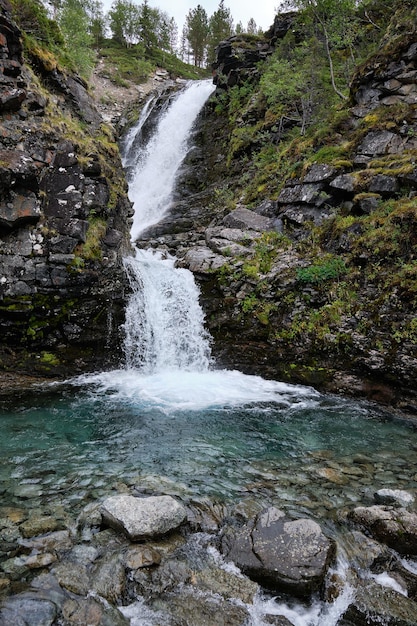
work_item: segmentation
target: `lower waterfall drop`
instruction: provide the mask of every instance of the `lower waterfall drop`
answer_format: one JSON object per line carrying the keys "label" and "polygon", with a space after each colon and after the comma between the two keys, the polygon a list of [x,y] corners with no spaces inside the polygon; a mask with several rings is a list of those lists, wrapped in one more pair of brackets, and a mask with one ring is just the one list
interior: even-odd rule
{"label": "lower waterfall drop", "polygon": [[177,370],[190,371],[206,371],[210,363],[210,352],[209,337],[204,328],[204,315],[198,301],[199,293],[192,274],[188,270],[174,268],[174,258],[162,259],[160,254],[145,250],[137,252],[136,258],[125,260],[125,266],[129,276],[133,292],[126,311],[125,336],[125,348],[126,364],[128,368],[137,368],[147,374],[157,371]]}

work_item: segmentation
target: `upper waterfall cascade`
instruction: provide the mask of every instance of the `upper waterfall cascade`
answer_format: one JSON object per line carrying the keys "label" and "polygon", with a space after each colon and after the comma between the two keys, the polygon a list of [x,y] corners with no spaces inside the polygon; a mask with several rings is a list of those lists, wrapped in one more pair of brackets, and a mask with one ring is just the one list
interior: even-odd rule
{"label": "upper waterfall cascade", "polygon": [[[126,364],[128,368],[137,368],[147,374],[166,370],[196,371],[207,371],[210,361],[209,337],[204,327],[204,315],[198,301],[199,291],[189,270],[175,268],[175,258],[165,258],[151,250],[137,250],[135,258],[126,259],[125,264],[133,292],[126,310],[125,337]],[[178,170],[189,149],[189,139],[196,117],[213,89],[213,85],[208,81],[200,81],[189,84],[162,113],[153,135],[147,144],[140,141],[143,126],[152,111],[153,99],[148,101],[136,126],[127,136],[125,143],[124,165],[131,167],[130,196],[134,205],[134,217],[132,229],[132,242],[147,227],[158,222],[168,209]]]}
{"label": "upper waterfall cascade", "polygon": [[[148,144],[137,146],[132,137],[128,138],[124,162],[130,164],[134,161],[137,165],[129,183],[129,194],[134,206],[134,217],[131,232],[131,238],[134,242],[146,228],[158,222],[167,212],[173,191],[178,170],[189,149],[189,137],[194,123],[205,102],[214,89],[212,81],[196,81],[188,84],[185,90],[181,91],[171,105],[163,112],[156,129]],[[145,107],[144,111],[136,127],[136,133],[140,132],[150,110]]]}

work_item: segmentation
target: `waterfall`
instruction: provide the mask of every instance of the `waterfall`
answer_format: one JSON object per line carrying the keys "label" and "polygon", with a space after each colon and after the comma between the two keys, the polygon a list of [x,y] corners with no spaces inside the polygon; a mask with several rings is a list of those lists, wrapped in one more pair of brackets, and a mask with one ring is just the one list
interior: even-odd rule
{"label": "waterfall", "polygon": [[151,251],[138,251],[138,257],[125,262],[133,292],[127,307],[125,328],[126,332],[125,349],[127,368],[138,368],[147,373],[169,370],[198,371],[207,371],[210,361],[209,337],[204,328],[204,315],[198,301],[199,292],[190,271],[183,269],[176,269],[172,258],[164,259]]}
{"label": "waterfall", "polygon": [[[126,367],[140,369],[145,375],[155,372],[176,370],[194,372],[206,371],[210,363],[210,352],[209,337],[204,328],[204,315],[198,301],[199,293],[192,274],[189,270],[175,268],[175,257],[165,258],[151,250],[136,250],[136,257],[125,259],[125,266],[133,292],[126,310],[125,337]],[[148,101],[134,130],[129,133],[125,142],[124,164],[134,168],[130,176],[129,193],[134,206],[134,217],[131,236],[133,242],[143,230],[159,221],[168,209],[178,170],[189,149],[189,139],[195,119],[214,87],[209,81],[191,82],[163,112],[153,135],[145,146],[136,140],[152,110],[153,101]]]}
{"label": "waterfall", "polygon": [[[211,81],[196,81],[189,84],[185,90],[181,91],[175,100],[162,115],[154,134],[146,146],[141,148],[139,152],[135,149],[135,142],[130,146],[135,150],[135,154],[128,153],[124,159],[130,163],[134,157],[138,166],[129,183],[129,194],[134,206],[134,217],[131,232],[131,240],[136,241],[140,233],[150,226],[157,223],[167,212],[179,168],[189,149],[189,137],[194,123],[202,107],[214,88]],[[143,124],[143,120],[139,120],[138,127],[140,133]]]}

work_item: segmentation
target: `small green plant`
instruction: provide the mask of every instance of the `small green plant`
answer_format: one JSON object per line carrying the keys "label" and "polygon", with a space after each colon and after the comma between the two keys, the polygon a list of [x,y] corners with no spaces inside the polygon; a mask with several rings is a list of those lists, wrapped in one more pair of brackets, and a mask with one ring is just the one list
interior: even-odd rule
{"label": "small green plant", "polygon": [[342,275],[346,274],[347,270],[344,260],[340,257],[327,257],[314,264],[297,270],[297,280],[303,283],[320,283],[329,280],[338,280]]}

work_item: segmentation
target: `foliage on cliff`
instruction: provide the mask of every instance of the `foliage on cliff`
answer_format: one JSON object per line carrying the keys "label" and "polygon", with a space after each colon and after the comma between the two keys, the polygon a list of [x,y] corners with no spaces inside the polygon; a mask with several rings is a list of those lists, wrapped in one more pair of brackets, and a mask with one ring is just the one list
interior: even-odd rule
{"label": "foliage on cliff", "polygon": [[268,244],[269,267],[263,270],[255,255],[250,269],[248,259],[229,259],[218,275],[230,294],[236,288],[238,292],[233,309],[252,341],[265,341],[275,350],[275,358],[293,359],[293,366],[286,365],[291,379],[301,365],[317,372],[323,367],[355,371],[390,382],[409,379],[417,344],[417,251],[416,247],[417,205],[416,192],[417,128],[416,108],[417,8],[414,2],[370,0],[353,4],[341,22],[338,13],[339,3],[326,0],[326,23],[310,9],[323,2],[297,2],[301,11],[283,17],[292,24],[275,41],[275,51],[251,73],[244,69],[238,79],[220,76],[217,84],[229,86],[219,90],[213,107],[222,125],[224,186],[216,192],[213,202],[222,216],[226,203],[229,210],[242,205],[261,213],[267,209],[284,237]]}

